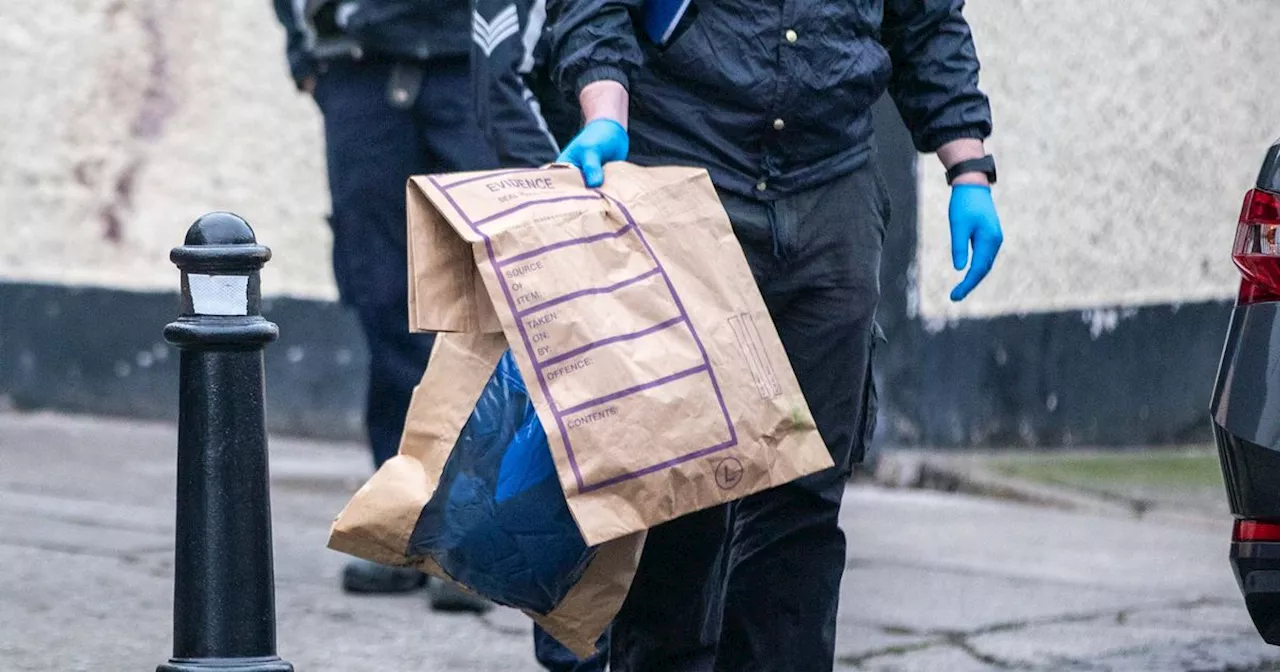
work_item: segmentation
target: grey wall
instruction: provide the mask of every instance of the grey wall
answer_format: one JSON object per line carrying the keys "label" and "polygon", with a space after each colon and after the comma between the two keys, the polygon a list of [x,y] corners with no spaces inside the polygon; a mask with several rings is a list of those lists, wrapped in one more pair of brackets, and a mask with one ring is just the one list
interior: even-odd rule
{"label": "grey wall", "polygon": [[246,217],[277,254],[263,276],[267,292],[318,298],[335,297],[328,260],[327,204],[319,117],[312,103],[294,92],[283,59],[283,35],[266,0],[184,2],[177,0],[6,0],[0,8],[0,120],[0,279],[148,290],[173,287],[177,277],[166,256],[193,219],[209,210],[232,209]]}

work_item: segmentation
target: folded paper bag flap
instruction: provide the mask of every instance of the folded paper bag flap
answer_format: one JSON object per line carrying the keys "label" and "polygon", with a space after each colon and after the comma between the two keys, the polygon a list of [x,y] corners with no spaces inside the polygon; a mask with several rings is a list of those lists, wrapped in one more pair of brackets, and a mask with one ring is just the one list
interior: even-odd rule
{"label": "folded paper bag flap", "polygon": [[[612,208],[600,190],[585,188],[579,169],[567,164],[555,163],[533,168],[410,177],[407,186],[410,330],[421,332],[474,332],[497,333],[503,330],[490,293],[486,289],[479,267],[492,262],[494,253],[501,257],[503,250],[495,250],[494,237],[525,226],[554,227],[588,213],[601,215]],[[663,200],[650,192],[665,180],[681,186],[699,177],[705,179],[705,170],[673,167],[654,172],[626,164],[616,163],[608,165],[612,188],[627,196]],[[688,204],[682,192],[678,197],[665,199],[676,209]],[[513,216],[534,213],[532,217]]]}
{"label": "folded paper bag flap", "polygon": [[409,295],[410,330],[416,332],[471,332],[500,333],[502,328],[476,267],[472,249],[474,232],[465,235],[452,225],[426,195],[433,187],[425,177],[413,177],[407,184]]}
{"label": "folded paper bag flap", "polygon": [[[597,192],[585,188],[578,170],[560,164],[538,168],[410,177],[407,188],[409,259],[410,330],[432,332],[502,332],[502,326],[477,268],[491,254],[490,237],[510,228],[530,224],[522,219],[504,216],[538,201],[544,204],[544,210],[571,216],[587,207],[603,210],[606,206]],[[469,206],[466,213],[454,199],[459,192],[488,195],[479,212]]]}

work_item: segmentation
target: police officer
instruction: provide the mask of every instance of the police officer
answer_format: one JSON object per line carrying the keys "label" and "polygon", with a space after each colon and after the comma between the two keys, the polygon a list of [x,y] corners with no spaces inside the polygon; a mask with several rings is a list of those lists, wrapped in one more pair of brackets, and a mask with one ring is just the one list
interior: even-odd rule
{"label": "police officer", "polygon": [[887,90],[896,103],[919,151],[938,154],[952,185],[950,220],[954,267],[967,272],[950,296],[962,301],[990,271],[1003,237],[991,194],[996,170],[982,143],[992,129],[988,101],[978,87],[979,64],[961,0],[552,0],[556,78],[562,88],[579,98],[586,124],[561,157],[580,167],[589,186],[602,184],[602,164],[627,158],[642,165],[674,164],[707,167],[732,222],[835,465],[832,470],[651,529],[633,587],[612,631],[612,670],[633,671],[816,672],[833,668],[836,615],[847,542],[837,523],[844,485],[875,429],[871,356],[881,333],[875,323],[881,250],[889,213],[889,196],[875,165],[870,107]]}
{"label": "police officer", "polygon": [[[405,182],[410,175],[496,167],[496,157],[475,121],[469,67],[471,15],[466,0],[430,4],[421,0],[274,0],[276,13],[287,32],[287,56],[298,89],[312,94],[323,115],[329,184],[332,199],[333,265],[341,300],[356,311],[370,354],[366,423],[375,468],[397,453],[412,390],[423,374],[433,341],[431,335],[408,333]],[[415,590],[427,582],[420,572],[355,560],[344,569],[343,586],[347,591],[382,593]],[[487,605],[440,582],[432,582],[432,604],[436,609],[478,611]]]}
{"label": "police officer", "polygon": [[[578,123],[577,109],[550,86],[545,33],[546,0],[474,0],[429,7],[420,0],[341,2],[309,0],[274,0],[277,15],[286,28],[288,61],[298,89],[314,95],[324,117],[330,188],[333,200],[334,268],[343,300],[357,309],[371,354],[367,425],[376,468],[396,453],[413,386],[420,380],[433,341],[430,336],[407,333],[407,317],[404,183],[410,175],[497,167],[538,166],[553,160]],[[353,560],[344,571],[343,588],[353,592],[398,592],[417,589],[425,580],[421,573]],[[535,629],[535,652],[540,663],[552,672],[599,672],[605,668],[602,654],[581,661],[543,631]],[[432,605],[449,610],[483,610],[488,605],[433,581]]]}

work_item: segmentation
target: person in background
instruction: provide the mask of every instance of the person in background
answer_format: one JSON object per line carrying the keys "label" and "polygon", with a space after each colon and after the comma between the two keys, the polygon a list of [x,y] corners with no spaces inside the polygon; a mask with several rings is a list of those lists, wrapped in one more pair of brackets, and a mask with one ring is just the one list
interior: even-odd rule
{"label": "person in background", "polygon": [[[570,139],[580,123],[580,113],[571,100],[559,94],[550,79],[548,27],[546,23],[546,0],[472,0],[472,78],[477,119],[483,132],[497,153],[499,165],[505,168],[536,168],[555,161],[562,144]],[[539,663],[550,672],[603,672],[607,662],[608,636],[603,637],[594,656],[582,661],[536,625],[534,631],[535,654]]]}
{"label": "person in background", "polygon": [[[410,0],[339,2],[328,0],[274,0],[277,16],[286,28],[288,61],[297,89],[314,96],[324,118],[330,189],[333,201],[334,269],[342,300],[356,309],[372,356],[366,420],[375,469],[397,452],[411,393],[424,371],[433,337],[408,333],[404,185],[409,175],[507,167],[535,167],[554,160],[562,143],[577,128],[577,109],[552,93],[545,55],[545,0],[477,0],[436,6]],[[343,589],[359,593],[403,592],[421,587],[427,579],[419,572],[356,560],[344,569]],[[582,662],[542,630],[534,629],[537,660],[553,672],[596,672],[605,669],[602,654]],[[440,582],[432,582],[432,605],[438,609],[484,611],[489,605]]]}
{"label": "person in background", "polygon": [[[494,168],[497,158],[477,125],[471,100],[469,8],[465,0],[437,4],[411,0],[274,0],[275,12],[286,30],[288,63],[298,90],[313,96],[323,116],[329,188],[332,200],[333,268],[341,299],[356,312],[370,356],[365,420],[375,468],[397,453],[413,388],[423,376],[434,337],[408,332],[405,182],[410,175]],[[405,593],[427,585],[427,577],[419,571],[354,560],[343,569],[342,588],[353,593]],[[488,603],[434,580],[428,588],[434,610],[480,612],[489,609]]]}
{"label": "person in background", "polygon": [[692,514],[650,530],[635,582],[611,632],[611,668],[616,671],[818,672],[834,666],[835,625],[847,542],[837,522],[845,484],[874,431],[873,349],[882,335],[874,320],[879,294],[880,257],[891,203],[875,163],[870,106],[888,90],[921,152],[938,153],[952,185],[950,224],[954,268],[969,271],[951,293],[952,301],[963,300],[990,272],[1003,238],[991,192],[996,170],[982,142],[992,129],[988,100],[978,87],[979,63],[961,0],[735,0],[551,0],[556,81],[582,108],[585,125],[560,158],[579,167],[589,187],[602,184],[605,164],[629,158],[640,165],[697,165],[709,169],[836,467],[731,504]]}

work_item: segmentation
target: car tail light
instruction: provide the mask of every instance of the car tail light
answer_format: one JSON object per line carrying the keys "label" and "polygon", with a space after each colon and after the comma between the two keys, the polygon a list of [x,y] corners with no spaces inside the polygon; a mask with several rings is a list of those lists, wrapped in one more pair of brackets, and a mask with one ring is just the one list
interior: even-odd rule
{"label": "car tail light", "polygon": [[1238,303],[1244,304],[1268,301],[1280,301],[1280,198],[1269,192],[1253,188],[1246,194],[1240,217],[1232,256],[1243,277]]}
{"label": "car tail light", "polygon": [[1232,540],[1238,542],[1280,542],[1280,524],[1253,520],[1236,520],[1233,530]]}

